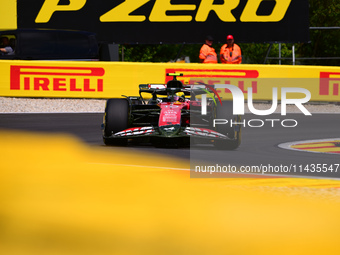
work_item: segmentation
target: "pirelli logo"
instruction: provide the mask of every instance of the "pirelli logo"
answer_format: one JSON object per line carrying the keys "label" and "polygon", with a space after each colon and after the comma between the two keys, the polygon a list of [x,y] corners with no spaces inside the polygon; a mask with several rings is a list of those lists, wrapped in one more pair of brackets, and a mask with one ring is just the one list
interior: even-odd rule
{"label": "pirelli logo", "polygon": [[338,96],[339,94],[340,73],[340,72],[320,72],[320,80],[319,91],[319,95],[333,95]]}
{"label": "pirelli logo", "polygon": [[[227,69],[166,69],[166,73],[172,73],[176,72],[184,75],[178,78],[180,80],[185,84],[191,85],[198,84],[206,84],[210,85],[219,84],[230,84],[237,85],[243,93],[247,93],[246,87],[252,87],[252,93],[256,94],[258,90],[258,84],[256,78],[260,77],[259,76],[259,72],[256,70],[249,70]],[[224,93],[231,93],[229,89],[225,89]],[[166,75],[166,82],[172,78]]]}
{"label": "pirelli logo", "polygon": [[10,90],[22,90],[45,91],[58,91],[81,92],[103,92],[104,88],[103,79],[105,72],[104,68],[96,67],[60,67],[38,66],[24,66],[12,65],[10,68]]}

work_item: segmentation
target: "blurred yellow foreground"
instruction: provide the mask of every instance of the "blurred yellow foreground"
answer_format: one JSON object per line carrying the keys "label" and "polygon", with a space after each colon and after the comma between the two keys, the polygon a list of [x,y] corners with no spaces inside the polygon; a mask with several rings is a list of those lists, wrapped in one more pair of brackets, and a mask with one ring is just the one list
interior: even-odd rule
{"label": "blurred yellow foreground", "polygon": [[[340,186],[339,182],[326,180],[282,179],[191,179],[189,171],[168,169],[173,168],[189,169],[189,163],[172,159],[143,154],[136,150],[134,154],[127,154],[123,148],[90,148],[71,137],[58,135],[39,135],[24,133],[1,131],[0,136],[0,254],[6,255],[17,254],[60,254],[64,255],[73,254],[161,254],[194,254],[263,255],[340,254],[339,238],[340,220],[340,204],[339,189],[324,187],[331,186]],[[314,187],[304,187],[300,183],[310,184]]]}

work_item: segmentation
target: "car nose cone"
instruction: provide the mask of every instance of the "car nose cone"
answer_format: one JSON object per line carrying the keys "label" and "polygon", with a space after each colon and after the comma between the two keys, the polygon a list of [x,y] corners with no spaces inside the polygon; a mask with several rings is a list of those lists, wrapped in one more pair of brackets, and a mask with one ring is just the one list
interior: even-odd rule
{"label": "car nose cone", "polygon": [[160,133],[164,136],[167,137],[171,137],[175,136],[179,133],[180,129],[180,125],[167,125],[165,126],[160,126],[159,129]]}

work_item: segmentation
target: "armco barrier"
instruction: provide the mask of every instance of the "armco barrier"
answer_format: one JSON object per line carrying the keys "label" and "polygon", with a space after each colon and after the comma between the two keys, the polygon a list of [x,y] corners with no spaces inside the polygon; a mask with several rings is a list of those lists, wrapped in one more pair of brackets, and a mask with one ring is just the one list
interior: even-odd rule
{"label": "armco barrier", "polygon": [[[278,87],[278,96],[280,100],[280,87],[295,87],[308,89],[312,96],[311,101],[339,101],[340,97],[339,93],[340,67],[302,66],[255,65],[231,65],[213,64],[209,65],[197,64],[163,63],[140,63],[118,62],[79,62],[57,61],[12,61],[2,60],[0,64],[0,96],[17,97],[85,98],[102,98],[121,97],[121,95],[138,95],[138,84],[149,83],[164,83],[170,78],[165,76],[167,72],[179,72],[184,74],[179,79],[186,84],[204,83],[209,84],[230,84],[238,86],[247,97],[248,87],[252,87],[254,100],[272,100],[272,87]],[[224,98],[231,98],[230,90],[220,91]]]}

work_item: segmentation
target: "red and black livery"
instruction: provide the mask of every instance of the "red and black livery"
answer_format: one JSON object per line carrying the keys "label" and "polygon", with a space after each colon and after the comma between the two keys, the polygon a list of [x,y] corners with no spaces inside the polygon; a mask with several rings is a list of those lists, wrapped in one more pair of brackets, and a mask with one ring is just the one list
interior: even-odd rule
{"label": "red and black livery", "polygon": [[[232,102],[228,101],[223,101],[220,105],[220,98],[216,101],[214,97],[207,100],[207,114],[202,116],[202,102],[199,96],[209,93],[210,96],[216,94],[212,86],[203,85],[204,89],[200,86],[192,85],[185,86],[175,77],[183,75],[174,73],[166,75],[174,77],[165,84],[143,84],[139,85],[139,97],[112,98],[107,100],[103,124],[103,140],[106,145],[125,145],[129,140],[142,141],[148,141],[155,144],[166,144],[189,145],[194,141],[197,143],[213,143],[217,148],[230,150],[235,149],[240,145],[241,139],[241,129],[240,125],[219,125],[213,126],[214,119],[228,119],[232,120],[236,123],[240,123],[240,116],[233,116],[232,112]],[[144,93],[149,94],[149,100],[143,97]]]}

